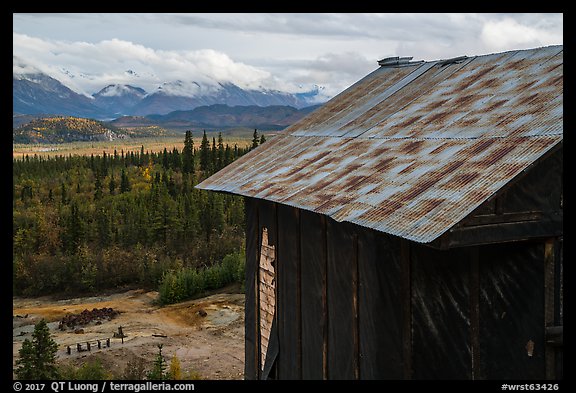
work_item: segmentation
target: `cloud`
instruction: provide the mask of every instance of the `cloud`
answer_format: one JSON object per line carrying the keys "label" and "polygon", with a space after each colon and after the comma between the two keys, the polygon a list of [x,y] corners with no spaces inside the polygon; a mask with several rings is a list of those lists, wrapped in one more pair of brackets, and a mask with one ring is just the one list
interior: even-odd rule
{"label": "cloud", "polygon": [[214,85],[218,82],[231,82],[243,88],[261,88],[276,89],[288,86],[274,77],[267,71],[234,60],[224,53],[209,49],[181,51],[153,49],[121,39],[104,40],[96,43],[53,41],[44,40],[13,32],[14,54],[18,59],[18,66],[14,64],[15,72],[24,73],[23,64],[27,66],[26,70],[35,68],[59,80],[76,91],[88,95],[97,91],[108,84],[130,84],[142,87],[150,93],[166,82],[181,81],[192,81]]}
{"label": "cloud", "polygon": [[265,13],[171,14],[113,13],[109,14],[13,14],[14,55],[21,59],[21,63],[38,69],[61,81],[75,90],[90,95],[108,84],[131,84],[152,92],[167,82],[182,81],[183,90],[192,81],[213,85],[218,81],[234,83],[244,88],[261,88],[293,92],[309,90],[314,85],[325,86],[324,93],[328,96],[336,94],[377,68],[376,60],[391,56],[413,56],[415,60],[436,60],[465,55],[471,56],[510,50],[523,49],[563,43],[563,14],[530,14],[454,13],[450,14],[386,13],[310,13],[288,14]]}
{"label": "cloud", "polygon": [[497,50],[501,50],[527,46],[534,47],[552,45],[562,41],[562,31],[550,30],[550,25],[545,29],[536,24],[532,25],[524,24],[517,20],[507,17],[500,20],[489,20],[484,25],[481,34],[481,40],[486,46]]}
{"label": "cloud", "polygon": [[28,64],[18,57],[17,56],[13,56],[13,74],[18,76],[21,75],[29,74],[33,74],[41,72],[40,70],[33,66],[29,64]]}
{"label": "cloud", "polygon": [[175,23],[188,26],[208,28],[207,29],[249,32],[262,32],[280,35],[303,35],[329,37],[334,36],[342,38],[374,36],[374,32],[354,20],[361,14],[329,14],[307,13],[222,13],[220,14],[178,14],[160,15],[158,18]]}
{"label": "cloud", "polygon": [[307,86],[314,85],[318,85],[324,87],[322,92],[325,97],[330,98],[348,87],[359,79],[378,67],[376,59],[369,59],[357,52],[351,51],[350,52],[338,53],[329,52],[318,56],[312,59],[270,59],[264,63],[267,69],[271,69],[271,74],[278,75],[282,75],[284,79],[290,82],[282,86],[282,90],[295,93],[306,89]]}

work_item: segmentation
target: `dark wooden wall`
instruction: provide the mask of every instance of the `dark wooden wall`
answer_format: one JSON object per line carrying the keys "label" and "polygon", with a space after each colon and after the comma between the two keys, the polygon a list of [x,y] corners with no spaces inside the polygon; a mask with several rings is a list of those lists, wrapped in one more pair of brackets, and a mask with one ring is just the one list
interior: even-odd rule
{"label": "dark wooden wall", "polygon": [[[268,378],[281,379],[541,379],[555,375],[549,371],[561,358],[552,363],[546,360],[545,329],[547,312],[553,312],[557,321],[561,311],[557,303],[546,301],[545,264],[546,244],[553,248],[555,259],[562,258],[559,238],[541,239],[440,250],[347,223],[339,223],[322,215],[257,199],[246,199],[247,230],[246,333],[246,379],[260,379],[257,283],[256,277],[261,233],[264,227],[268,228],[269,244],[276,246],[277,286],[276,332],[280,351]],[[556,286],[551,293],[555,299],[561,293]],[[558,282],[558,274],[553,272],[551,277]]]}

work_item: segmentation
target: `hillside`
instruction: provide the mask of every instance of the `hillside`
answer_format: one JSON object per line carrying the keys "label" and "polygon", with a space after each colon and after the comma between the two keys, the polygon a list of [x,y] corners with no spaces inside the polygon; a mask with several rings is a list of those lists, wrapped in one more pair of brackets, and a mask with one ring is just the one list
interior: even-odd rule
{"label": "hillside", "polygon": [[111,140],[127,137],[126,133],[112,126],[106,125],[99,121],[89,119],[73,117],[64,117],[59,116],[35,119],[13,130],[13,143],[60,143],[76,141],[96,141]]}
{"label": "hillside", "polygon": [[40,115],[29,115],[23,114],[13,113],[13,130],[22,126],[26,124],[35,119],[42,118],[48,116]]}
{"label": "hillside", "polygon": [[253,129],[272,131],[280,130],[294,123],[318,108],[320,104],[299,109],[289,106],[279,105],[264,107],[254,105],[248,106],[232,106],[217,104],[197,108],[187,111],[175,111],[165,115],[131,116],[124,116],[108,122],[70,116],[13,115],[13,143],[59,143],[81,141],[108,141],[120,138],[135,137],[155,137],[171,135],[189,129],[203,129],[209,131],[221,131],[225,133],[230,130],[243,130],[242,135],[251,133]]}

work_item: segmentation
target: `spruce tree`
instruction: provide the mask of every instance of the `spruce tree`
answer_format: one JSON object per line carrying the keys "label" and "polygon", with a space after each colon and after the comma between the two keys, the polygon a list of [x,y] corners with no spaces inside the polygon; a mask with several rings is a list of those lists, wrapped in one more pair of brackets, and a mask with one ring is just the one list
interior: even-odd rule
{"label": "spruce tree", "polygon": [[97,225],[97,231],[99,240],[101,245],[104,246],[108,245],[112,237],[111,224],[111,213],[105,205],[101,205],[96,208],[95,216],[95,220]]}
{"label": "spruce tree", "polygon": [[194,157],[192,133],[190,130],[187,130],[185,136],[183,152],[183,173],[193,173],[195,168],[194,167]]}
{"label": "spruce tree", "polygon": [[221,132],[219,132],[218,137],[218,146],[217,161],[216,170],[220,170],[224,167],[225,157],[224,159],[225,152],[223,140]]}
{"label": "spruce tree", "polygon": [[20,198],[23,202],[27,199],[25,198],[32,199],[33,194],[32,187],[30,184],[26,184],[22,187],[21,192]]}
{"label": "spruce tree", "polygon": [[188,194],[190,190],[189,188],[188,177],[187,175],[183,175],[182,178],[182,184],[181,191],[182,195],[184,195]]}
{"label": "spruce tree", "polygon": [[67,191],[66,184],[63,182],[61,182],[61,202],[64,206],[66,204],[68,200],[67,195]]}
{"label": "spruce tree", "polygon": [[65,223],[64,231],[62,234],[63,238],[63,242],[68,250],[68,251],[73,252],[78,249],[84,238],[84,232],[85,228],[84,221],[79,211],[79,208],[77,200],[72,200],[70,204],[70,214]]}
{"label": "spruce tree", "polygon": [[214,136],[212,142],[211,159],[211,163],[210,172],[214,172],[217,167],[217,150],[215,137]]}
{"label": "spruce tree", "polygon": [[232,162],[232,151],[229,145],[227,144],[226,144],[224,156],[224,166],[226,166]]}
{"label": "spruce tree", "polygon": [[203,136],[200,148],[200,166],[202,171],[206,172],[209,170],[210,158],[210,144],[206,134],[206,131],[204,129]]}
{"label": "spruce tree", "polygon": [[165,369],[166,371],[166,362],[162,354],[162,350],[163,344],[158,344],[159,352],[153,365],[152,370],[148,373],[147,378],[149,380],[163,380],[167,379]]}
{"label": "spruce tree", "polygon": [[176,199],[177,193],[178,189],[177,191],[176,183],[171,175],[168,180],[167,187],[169,195],[174,199]]}
{"label": "spruce tree", "polygon": [[101,199],[103,195],[102,187],[102,183],[100,177],[101,176],[96,176],[95,183],[95,190],[94,199],[97,200]]}
{"label": "spruce tree", "polygon": [[116,181],[115,181],[113,173],[112,172],[109,183],[109,187],[110,195],[114,195],[115,194],[116,186]]}
{"label": "spruce tree", "polygon": [[16,360],[16,368],[15,373],[18,379],[25,380],[49,380],[58,379],[59,377],[56,365],[56,354],[58,347],[56,343],[51,337],[46,321],[43,319],[36,324],[32,336],[32,340],[25,339],[19,352],[19,359]]}
{"label": "spruce tree", "polygon": [[181,167],[181,158],[177,148],[175,147],[173,147],[172,154],[171,167],[175,170],[179,170]]}
{"label": "spruce tree", "polygon": [[258,147],[259,141],[257,130],[258,129],[254,129],[252,144],[252,149]]}
{"label": "spruce tree", "polygon": [[105,177],[107,174],[108,169],[107,158],[106,152],[104,150],[103,155],[101,162],[100,174]]}
{"label": "spruce tree", "polygon": [[122,193],[127,192],[131,190],[131,188],[128,176],[126,173],[126,172],[123,168],[122,170],[121,177],[120,192]]}
{"label": "spruce tree", "polygon": [[145,146],[141,145],[140,154],[138,162],[138,166],[141,167],[143,166],[145,162],[144,161],[144,147]]}
{"label": "spruce tree", "polygon": [[164,147],[162,159],[162,165],[165,170],[169,169],[169,162],[168,153],[166,147]]}

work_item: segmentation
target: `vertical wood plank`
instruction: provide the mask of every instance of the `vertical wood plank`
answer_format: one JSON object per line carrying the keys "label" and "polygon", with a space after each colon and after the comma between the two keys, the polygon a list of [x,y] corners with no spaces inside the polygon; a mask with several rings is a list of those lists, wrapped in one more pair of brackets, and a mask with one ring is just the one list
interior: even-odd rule
{"label": "vertical wood plank", "polygon": [[[555,257],[555,321],[556,325],[563,326],[563,272],[563,237],[556,238],[555,249],[556,250]],[[555,375],[555,379],[563,379],[563,348],[556,348],[555,365],[556,366]]]}
{"label": "vertical wood plank", "polygon": [[353,301],[354,297],[351,277],[353,276],[354,266],[354,250],[351,224],[337,222],[331,219],[327,219],[328,246],[327,273],[328,336],[328,379],[354,379],[354,358],[355,354],[354,339],[354,306]]}
{"label": "vertical wood plank", "polygon": [[[402,379],[404,374],[402,361],[403,357],[402,318],[403,309],[401,292],[402,280],[400,272],[400,242],[398,238],[367,229],[359,230],[358,243],[358,299],[359,311],[358,318],[359,344],[359,378],[370,380],[379,380]],[[410,302],[409,296],[405,299]]]}
{"label": "vertical wood plank", "polygon": [[472,371],[471,380],[481,379],[480,370],[480,349],[479,326],[480,322],[479,317],[480,312],[479,303],[480,279],[479,274],[479,251],[477,246],[470,247],[470,333],[471,355],[471,369]]}
{"label": "vertical wood plank", "polygon": [[245,300],[245,361],[244,378],[250,380],[258,379],[260,366],[259,363],[259,333],[258,324],[259,316],[258,311],[259,307],[258,290],[258,282],[257,278],[258,272],[258,247],[259,241],[258,236],[258,213],[257,202],[250,198],[245,198],[246,234]]}
{"label": "vertical wood plank", "polygon": [[300,223],[301,265],[300,269],[301,291],[301,349],[302,379],[309,380],[320,380],[324,378],[324,355],[325,351],[324,340],[324,333],[326,326],[325,297],[326,251],[325,228],[323,217],[315,213],[300,210]]}
{"label": "vertical wood plank", "polygon": [[353,362],[354,379],[360,379],[360,362],[359,358],[360,354],[359,345],[359,300],[358,296],[359,292],[358,275],[358,236],[355,232],[352,237],[353,248],[352,277],[351,276],[352,282],[353,310],[353,339],[354,353],[352,358]]}
{"label": "vertical wood plank", "polygon": [[412,285],[411,270],[410,243],[405,239],[401,239],[400,242],[401,296],[400,300],[402,303],[402,347],[403,371],[403,375],[404,379],[412,379],[412,298],[411,287]]}
{"label": "vertical wood plank", "polygon": [[277,209],[278,223],[278,283],[277,287],[278,293],[278,306],[277,311],[279,324],[278,329],[280,348],[278,362],[278,379],[301,379],[300,348],[300,320],[299,297],[300,277],[299,270],[300,266],[299,255],[300,239],[297,209],[283,205],[278,205]]}
{"label": "vertical wood plank", "polygon": [[515,379],[524,380],[545,378],[544,333],[544,242],[531,242],[527,241],[483,246],[479,247],[480,299],[480,359],[482,376],[487,379]]}
{"label": "vertical wood plank", "polygon": [[412,378],[417,379],[471,379],[470,324],[469,262],[469,253],[467,249],[434,250],[422,245],[411,243],[410,251],[412,286]]}
{"label": "vertical wood plank", "polygon": [[[544,332],[547,327],[554,326],[555,322],[555,238],[550,238],[545,241],[544,250]],[[550,380],[555,379],[555,349],[549,345],[545,345],[545,355],[546,379]]]}
{"label": "vertical wood plank", "polygon": [[323,247],[324,262],[322,274],[322,319],[323,323],[322,336],[322,373],[324,381],[328,379],[328,332],[329,324],[328,301],[328,225],[326,216],[321,215],[323,232],[322,231]]}

